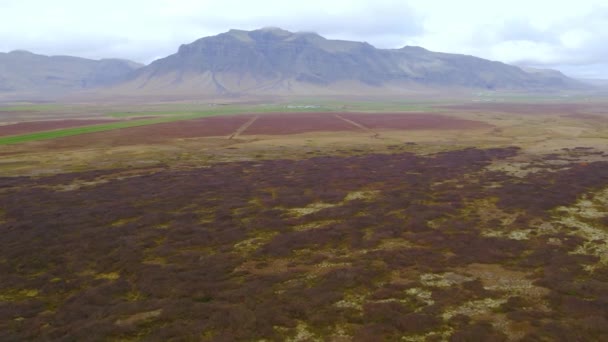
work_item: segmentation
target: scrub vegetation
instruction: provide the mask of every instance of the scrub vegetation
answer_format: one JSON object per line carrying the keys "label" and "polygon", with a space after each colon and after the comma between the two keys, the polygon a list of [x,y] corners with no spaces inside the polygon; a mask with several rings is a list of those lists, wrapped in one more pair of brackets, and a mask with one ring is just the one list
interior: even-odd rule
{"label": "scrub vegetation", "polygon": [[6,146],[0,153],[0,340],[91,340],[162,341],[174,339],[212,341],[395,341],[600,341],[608,339],[608,157],[604,140],[603,115],[570,108],[574,115],[595,115],[586,117],[522,113],[529,109],[518,106],[518,113],[506,114],[467,107],[462,113],[454,109],[440,113],[343,113],[339,115],[370,129],[377,135],[335,117],[335,112],[295,114],[252,114],[192,119]]}
{"label": "scrub vegetation", "polygon": [[340,157],[222,163],[205,168],[178,171],[166,170],[119,178],[120,171],[92,171],[33,178],[1,178],[3,208],[0,293],[1,339],[87,339],[92,330],[102,339],[163,340],[178,335],[188,339],[232,340],[238,339],[303,340],[335,338],[356,339],[417,340],[450,338],[457,340],[557,339],[570,337],[596,341],[608,337],[606,321],[608,270],[605,260],[605,192],[608,187],[607,161],[583,164],[573,162],[556,171],[545,169],[522,178],[488,169],[493,163],[516,158],[519,148],[467,149],[422,156],[407,152]]}

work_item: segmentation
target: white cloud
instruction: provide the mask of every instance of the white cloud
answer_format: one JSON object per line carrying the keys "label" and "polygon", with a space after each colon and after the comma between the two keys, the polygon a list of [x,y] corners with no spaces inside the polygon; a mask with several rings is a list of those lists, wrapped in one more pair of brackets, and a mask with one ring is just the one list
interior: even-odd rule
{"label": "white cloud", "polygon": [[[590,70],[597,70],[595,77],[608,77],[608,62],[608,49],[605,43],[608,39],[608,5],[605,1],[581,0],[573,2],[540,0],[534,1],[513,0],[506,2],[463,0],[456,2],[445,3],[439,0],[428,0],[418,8],[424,7],[426,34],[412,38],[410,42],[435,50],[469,54],[505,62],[542,67],[556,67],[576,76],[590,76]],[[580,73],[581,68],[574,68],[575,65],[588,65],[584,73]],[[443,6],[444,11],[438,11]]]}
{"label": "white cloud", "polygon": [[561,43],[565,48],[570,49],[577,49],[583,47],[594,39],[593,35],[589,32],[585,30],[581,29],[572,29],[560,35],[560,39]]}

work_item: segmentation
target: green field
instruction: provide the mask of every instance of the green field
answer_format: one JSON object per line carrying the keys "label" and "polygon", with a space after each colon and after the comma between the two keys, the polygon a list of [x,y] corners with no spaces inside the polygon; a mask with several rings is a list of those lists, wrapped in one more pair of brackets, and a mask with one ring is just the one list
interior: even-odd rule
{"label": "green field", "polygon": [[124,128],[141,126],[165,122],[174,121],[161,118],[153,119],[137,120],[87,126],[70,128],[55,130],[38,132],[12,136],[2,137],[0,139],[0,145],[4,145],[28,142],[33,141],[58,138],[77,135],[111,130]]}
{"label": "green field", "polygon": [[165,117],[194,117],[192,118],[221,115],[227,115],[251,113],[301,112],[314,111],[333,111],[338,109],[331,106],[321,106],[314,108],[291,108],[285,105],[268,105],[246,106],[231,105],[227,106],[217,106],[210,109],[190,108],[172,108],[165,110],[135,111],[120,111],[108,113],[107,115],[114,118],[142,117],[146,116]]}

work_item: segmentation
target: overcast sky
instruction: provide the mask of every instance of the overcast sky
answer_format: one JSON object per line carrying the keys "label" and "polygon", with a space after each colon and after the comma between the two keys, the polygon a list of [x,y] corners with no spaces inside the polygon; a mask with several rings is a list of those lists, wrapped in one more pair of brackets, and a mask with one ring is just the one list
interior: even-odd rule
{"label": "overcast sky", "polygon": [[17,49],[52,55],[72,55],[98,59],[113,57],[125,58],[147,63],[175,52],[179,46],[205,36],[218,34],[232,28],[247,29],[275,26],[294,31],[313,31],[330,38],[364,41],[381,48],[397,48],[407,45],[418,45],[434,51],[470,54],[485,58],[521,65],[556,68],[572,76],[592,78],[608,78],[608,0],[505,0],[501,1],[483,0],[260,0],[253,1],[239,0],[99,0],[0,0],[0,51],[6,52]]}

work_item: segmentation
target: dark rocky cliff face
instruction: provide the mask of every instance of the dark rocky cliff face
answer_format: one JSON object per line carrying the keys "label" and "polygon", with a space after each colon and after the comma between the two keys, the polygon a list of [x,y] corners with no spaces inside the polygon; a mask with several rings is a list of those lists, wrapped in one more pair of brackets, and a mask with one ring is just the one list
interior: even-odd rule
{"label": "dark rocky cliff face", "polygon": [[375,67],[378,51],[369,45],[361,43],[359,48],[349,52],[333,53],[324,49],[317,45],[318,40],[326,41],[322,37],[311,34],[295,34],[283,35],[270,31],[254,31],[247,34],[248,40],[244,40],[231,32],[214,37],[201,39],[191,44],[181,46],[177,54],[155,62],[147,68],[153,70],[157,74],[176,71],[183,72],[200,72],[209,71],[218,73],[229,72],[241,74],[248,73],[260,78],[291,78],[314,83],[329,83],[345,79],[361,79],[370,83],[381,83],[376,74],[380,71]]}
{"label": "dark rocky cliff face", "polygon": [[139,71],[137,75],[157,76],[169,73],[188,74],[210,72],[214,74],[231,73],[239,75],[248,74],[258,80],[287,79],[319,85],[327,85],[340,81],[355,81],[374,86],[381,86],[389,82],[412,82],[432,86],[455,86],[492,89],[506,88],[521,89],[579,87],[578,83],[559,73],[551,75],[529,73],[517,67],[470,56],[432,52],[418,47],[408,47],[392,50],[377,49],[366,43],[328,40],[314,33],[294,33],[274,28],[251,31],[232,30],[216,36],[203,38],[180,47],[177,53],[156,61]]}

